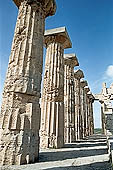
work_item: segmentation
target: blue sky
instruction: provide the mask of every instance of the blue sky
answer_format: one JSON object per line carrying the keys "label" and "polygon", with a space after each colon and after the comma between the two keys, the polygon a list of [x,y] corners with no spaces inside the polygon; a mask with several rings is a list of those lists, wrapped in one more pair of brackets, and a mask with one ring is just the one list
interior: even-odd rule
{"label": "blue sky", "polygon": [[[101,90],[102,82],[107,82],[108,87],[113,81],[113,0],[69,0],[71,1],[65,0],[56,0],[57,4],[57,11],[55,15],[46,19],[46,29],[50,29],[63,26],[66,26],[68,32],[72,42],[72,48],[65,50],[65,53],[76,53],[80,64],[80,68],[84,71],[85,79],[88,80],[89,85],[93,93],[99,93]],[[12,0],[7,0],[5,1],[1,1],[0,8],[0,67],[0,97],[1,95],[4,81],[8,63],[14,31],[18,10]],[[96,103],[95,106],[95,116],[96,114],[95,122],[95,126],[98,127],[100,126],[100,112],[99,114],[100,105]],[[1,96],[0,99],[1,101]]]}

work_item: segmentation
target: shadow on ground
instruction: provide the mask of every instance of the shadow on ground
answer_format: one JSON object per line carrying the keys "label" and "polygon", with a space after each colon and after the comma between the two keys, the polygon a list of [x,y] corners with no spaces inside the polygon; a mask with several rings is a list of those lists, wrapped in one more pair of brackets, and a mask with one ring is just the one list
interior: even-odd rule
{"label": "shadow on ground", "polygon": [[81,142],[74,144],[76,143],[74,143],[70,145],[71,144],[66,144],[65,143],[64,148],[80,148],[85,147],[83,148],[87,147],[85,148],[90,147],[102,146],[106,146],[106,143],[95,143],[93,142],[89,144],[90,143],[84,143],[82,142],[80,143]]}
{"label": "shadow on ground", "polygon": [[44,152],[40,153],[40,157],[39,161],[41,162],[56,161],[60,161],[68,159],[72,159],[76,158],[93,156],[107,154],[107,149],[97,149],[99,150],[95,149],[91,149],[87,150],[80,150],[64,151],[51,152],[47,153],[49,152]]}
{"label": "shadow on ground", "polygon": [[112,170],[111,165],[110,167],[110,163],[106,162],[101,162],[103,163],[94,163],[87,165],[76,166],[62,167],[57,167],[49,168],[46,170]]}

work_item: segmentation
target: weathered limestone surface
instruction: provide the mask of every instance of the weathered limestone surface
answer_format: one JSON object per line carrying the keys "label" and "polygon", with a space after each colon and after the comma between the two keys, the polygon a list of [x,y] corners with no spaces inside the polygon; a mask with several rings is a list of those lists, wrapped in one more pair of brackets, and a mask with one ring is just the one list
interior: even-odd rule
{"label": "weathered limestone surface", "polygon": [[88,85],[86,80],[81,80],[80,83],[80,88],[81,102],[81,108],[82,122],[82,136],[83,138],[86,137],[86,125],[87,113],[86,115],[87,110],[86,103],[87,105],[86,100],[86,96],[84,87]]}
{"label": "weathered limestone surface", "polygon": [[42,97],[41,106],[42,110],[41,111],[41,121],[40,140],[40,144],[41,148],[46,148],[50,147],[55,148],[59,148],[63,146],[64,144],[64,56],[64,49],[66,48],[70,48],[71,46],[71,42],[65,27],[61,27],[63,28],[59,28],[45,31],[45,45],[47,49],[46,56],[45,70],[43,86]]}
{"label": "weathered limestone surface", "polygon": [[90,90],[87,94],[88,98],[89,114],[88,118],[89,128],[89,135],[93,135],[94,133],[94,125],[93,112],[93,107],[94,97],[91,92]]}
{"label": "weathered limestone surface", "polygon": [[81,108],[81,103],[80,88],[80,79],[83,78],[84,78],[84,74],[83,74],[82,70],[78,69],[80,70],[76,70],[74,73],[74,78],[75,90],[74,88],[75,94],[75,125],[76,133],[75,131],[76,140],[79,140],[81,138],[82,134],[82,123]]}
{"label": "weathered limestone surface", "polygon": [[66,143],[70,143],[75,141],[75,103],[74,86],[75,88],[74,83],[74,66],[78,66],[79,64],[75,54],[65,54],[64,57],[64,66],[65,64],[64,69],[64,142]]}
{"label": "weathered limestone surface", "polygon": [[89,110],[89,104],[88,93],[90,90],[88,86],[86,86],[84,87],[85,91],[85,104],[86,110],[85,108],[86,121],[86,136],[89,136],[90,135],[89,130],[90,126],[89,128],[89,113],[90,115]]}
{"label": "weathered limestone surface", "polygon": [[40,108],[39,103],[41,84],[41,79],[43,59],[43,45],[44,23],[45,17],[55,14],[56,6],[54,0],[41,0],[43,1],[37,0],[14,0],[19,9],[19,11],[13,40],[10,58],[9,61],[8,70],[5,82],[4,88],[2,105],[0,117],[0,164],[4,165],[8,164],[22,164],[36,161],[38,159],[39,147],[39,134],[40,112]]}

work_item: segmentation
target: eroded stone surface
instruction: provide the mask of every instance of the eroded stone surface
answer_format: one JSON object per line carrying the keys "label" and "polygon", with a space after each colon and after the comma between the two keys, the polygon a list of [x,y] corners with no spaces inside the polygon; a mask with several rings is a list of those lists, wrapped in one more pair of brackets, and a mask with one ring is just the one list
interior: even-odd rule
{"label": "eroded stone surface", "polygon": [[81,102],[80,87],[80,79],[84,78],[84,74],[83,74],[82,70],[78,69],[80,70],[75,70],[74,75],[74,84],[75,88],[74,86],[75,100],[75,132],[76,140],[80,139],[81,138],[82,130],[81,132],[82,128],[81,130],[82,125],[81,122],[82,124],[81,113]]}
{"label": "eroded stone surface", "polygon": [[75,141],[76,140],[75,137],[75,102],[74,87],[75,89],[74,82],[74,67],[79,65],[78,61],[75,54],[64,54],[64,142],[66,143],[70,143]]}
{"label": "eroded stone surface", "polygon": [[39,135],[40,113],[40,108],[39,103],[41,84],[41,79],[43,59],[43,45],[44,23],[45,17],[54,13],[55,8],[55,4],[53,0],[43,1],[29,0],[31,1],[25,0],[15,0],[16,5],[18,5],[19,11],[15,31],[8,68],[7,74],[4,87],[2,106],[1,110],[0,119],[0,164],[4,165],[17,164],[23,164],[31,162],[35,162],[38,158],[39,148]]}
{"label": "eroded stone surface", "polygon": [[64,57],[63,59],[64,52],[64,48],[67,48],[67,46],[64,46],[64,43],[67,42],[68,46],[68,48],[71,47],[70,40],[68,36],[67,37],[67,33],[66,29],[58,28],[60,29],[53,29],[45,32],[45,44],[47,48],[46,56],[45,71],[43,86],[42,96],[41,107],[42,108],[41,113],[41,120],[40,141],[40,146],[43,148],[51,147],[52,148],[58,148],[63,146],[64,144]]}

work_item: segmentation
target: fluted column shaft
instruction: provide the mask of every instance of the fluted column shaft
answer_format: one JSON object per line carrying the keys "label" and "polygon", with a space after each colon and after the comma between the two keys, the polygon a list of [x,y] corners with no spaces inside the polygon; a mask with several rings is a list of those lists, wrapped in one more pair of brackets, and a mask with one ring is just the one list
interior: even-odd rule
{"label": "fluted column shaft", "polygon": [[93,107],[94,97],[90,91],[87,93],[88,101],[88,133],[89,135],[93,135],[94,131],[94,126],[93,113]]}
{"label": "fluted column shaft", "polygon": [[101,115],[102,129],[102,133],[105,134],[106,134],[106,128],[105,125],[106,127],[105,123],[105,119],[104,108],[105,106],[103,105],[105,105],[103,101],[100,101],[101,105]]}
{"label": "fluted column shaft", "polygon": [[87,94],[87,126],[88,124],[87,129],[88,137],[90,134],[90,108],[91,110],[90,105],[90,100],[88,96]]}
{"label": "fluted column shaft", "polygon": [[24,0],[19,2],[19,11],[13,40],[10,58],[9,61],[8,70],[4,87],[3,98],[0,119],[0,164],[22,164],[36,161],[38,159],[39,147],[39,134],[40,112],[40,108],[39,103],[41,84],[41,79],[43,59],[43,43],[44,25],[45,17],[53,13],[48,10],[53,11],[52,9],[56,7],[52,0],[50,4],[47,3],[46,6],[48,8],[46,12],[45,7],[45,3],[40,2],[31,0],[31,1]]}
{"label": "fluted column shaft", "polygon": [[64,80],[65,80],[64,88],[67,88],[65,89],[64,90],[65,110],[65,129],[64,127],[65,133],[65,139],[64,139],[66,143],[72,143],[70,142],[74,141],[74,128],[75,130],[74,124],[75,120],[74,122],[74,102],[73,104],[74,100],[73,102],[74,96],[73,98],[74,92],[74,84],[73,80],[74,76],[73,77],[74,72],[72,68],[69,65],[65,65],[65,76]]}
{"label": "fluted column shaft", "polygon": [[64,47],[64,44],[65,38],[58,33],[55,35],[47,34],[47,36],[45,36],[45,42],[47,50],[46,55],[45,70],[42,95],[41,108],[42,108],[41,113],[41,122],[40,139],[41,137],[40,146],[43,148],[49,148],[47,147],[55,148],[59,148],[63,146],[64,144],[64,57],[63,59],[65,45]]}
{"label": "fluted column shaft", "polygon": [[76,140],[79,140],[80,139],[81,131],[81,124],[80,126],[81,118],[81,109],[80,105],[81,107],[80,100],[80,79],[75,79],[75,123],[76,135],[75,133],[76,137]]}
{"label": "fluted column shaft", "polygon": [[91,98],[90,103],[90,115],[91,113],[90,118],[91,116],[90,125],[90,135],[93,135],[94,133],[94,124],[93,111],[93,102],[94,102]]}
{"label": "fluted column shaft", "polygon": [[88,86],[84,87],[85,93],[85,102],[84,100],[85,104],[85,113],[86,117],[85,115],[86,119],[85,121],[87,122],[85,122],[86,126],[85,125],[86,132],[86,136],[89,136],[89,101],[87,93],[88,93],[89,89],[86,87]]}
{"label": "fluted column shaft", "polygon": [[82,121],[81,106],[81,93],[80,82],[81,78],[85,77],[84,76],[83,72],[79,69],[80,70],[75,70],[74,75],[74,84],[75,98],[75,127],[76,133],[75,131],[76,140],[78,140],[82,138]]}
{"label": "fluted column shaft", "polygon": [[85,111],[84,107],[85,109],[84,96],[84,89],[81,85],[80,83],[80,94],[81,98],[80,96],[81,100],[80,99],[81,107],[81,119],[82,123],[81,121],[82,126],[81,129],[82,131],[81,138],[84,138],[85,136],[85,128],[84,130],[85,126]]}
{"label": "fluted column shaft", "polygon": [[84,137],[88,136],[87,135],[87,96],[85,92],[85,88],[84,91]]}
{"label": "fluted column shaft", "polygon": [[64,65],[65,63],[64,72],[64,123],[65,121],[64,128],[64,139],[65,143],[70,143],[74,142],[76,138],[75,137],[75,102],[74,85],[74,66],[78,66],[78,64],[79,64],[77,59],[75,55],[76,54],[65,54],[64,57]]}

